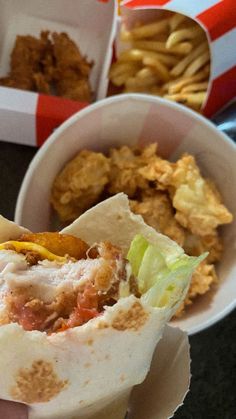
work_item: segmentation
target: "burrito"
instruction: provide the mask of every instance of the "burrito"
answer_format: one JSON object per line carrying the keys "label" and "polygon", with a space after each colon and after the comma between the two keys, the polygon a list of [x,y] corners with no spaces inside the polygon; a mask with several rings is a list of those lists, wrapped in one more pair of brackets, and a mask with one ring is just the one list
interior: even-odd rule
{"label": "burrito", "polygon": [[187,256],[177,244],[145,224],[141,216],[134,215],[130,210],[127,195],[117,194],[89,210],[59,233],[33,233],[1,217],[0,222],[0,367],[0,398],[24,403],[29,406],[29,419],[50,418],[125,419],[130,393],[133,387],[144,380],[149,370],[153,353],[165,326],[185,297],[193,270],[206,255],[197,258]]}

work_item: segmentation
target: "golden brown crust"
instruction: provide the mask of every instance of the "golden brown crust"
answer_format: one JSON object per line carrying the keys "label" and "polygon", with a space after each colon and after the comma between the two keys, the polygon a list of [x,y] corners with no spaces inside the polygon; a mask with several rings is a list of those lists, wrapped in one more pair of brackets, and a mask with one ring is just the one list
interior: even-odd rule
{"label": "golden brown crust", "polygon": [[66,33],[52,33],[53,45],[53,52],[56,63],[54,73],[54,78],[57,91],[60,96],[74,100],[89,102],[92,100],[92,93],[89,81],[89,76],[92,64],[87,61],[85,57],[82,56],[78,47],[69,37]]}
{"label": "golden brown crust", "polygon": [[90,72],[93,64],[88,62],[86,58],[82,56],[78,47],[74,42],[66,33],[51,33],[48,31],[42,31],[39,38],[31,36],[17,36],[14,47],[11,54],[11,68],[7,77],[0,78],[0,85],[48,94],[55,94],[72,100],[76,100],[88,102],[92,101],[92,92],[89,79]]}
{"label": "golden brown crust", "polygon": [[181,246],[183,246],[185,238],[185,232],[183,228],[177,221],[175,218],[175,212],[168,194],[166,191],[159,191],[150,189],[141,195],[141,201],[135,200],[130,200],[130,205],[131,209],[134,213],[142,215],[143,218],[146,223],[162,233],[166,235],[177,242]]}
{"label": "golden brown crust", "polygon": [[43,360],[38,360],[33,362],[30,368],[23,368],[19,370],[16,376],[16,384],[11,389],[10,393],[14,400],[15,400],[29,404],[36,403],[47,402],[55,397],[63,390],[68,386],[69,382],[68,380],[61,380],[56,373],[53,368],[53,364],[47,361]]}
{"label": "golden brown crust", "polygon": [[40,245],[44,247],[51,252],[59,256],[63,256],[68,255],[73,258],[78,259],[86,258],[86,252],[88,251],[89,247],[84,241],[71,235],[66,234],[62,234],[55,232],[44,232],[42,233],[27,233],[22,235],[18,240],[23,242],[27,241],[28,242],[32,242]]}
{"label": "golden brown crust", "polygon": [[111,149],[109,155],[111,161],[111,165],[112,169],[110,173],[110,176],[108,188],[110,194],[112,195],[121,192],[126,193],[132,199],[139,190],[143,190],[148,188],[148,181],[141,175],[140,170],[142,168],[155,156],[156,150],[156,146],[157,145],[153,144],[143,149],[137,147],[133,148],[127,146],[123,146],[118,149]]}
{"label": "golden brown crust", "polygon": [[62,221],[70,221],[75,219],[75,218],[97,202],[103,191],[105,186],[108,182],[108,177],[110,170],[110,161],[100,153],[96,153],[91,151],[83,150],[72,161],[68,163],[55,180],[52,188],[51,203]]}

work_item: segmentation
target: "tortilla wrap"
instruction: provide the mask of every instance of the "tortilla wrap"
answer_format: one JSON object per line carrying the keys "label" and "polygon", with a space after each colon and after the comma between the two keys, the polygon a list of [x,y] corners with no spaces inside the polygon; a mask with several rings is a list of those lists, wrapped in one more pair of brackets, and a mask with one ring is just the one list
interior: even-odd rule
{"label": "tortilla wrap", "polygon": [[[26,403],[30,406],[29,419],[51,418],[64,419],[78,418],[83,419],[124,419],[130,393],[133,386],[142,382],[148,373],[154,350],[162,335],[164,326],[168,322],[176,308],[160,308],[152,307],[134,295],[120,299],[114,306],[107,307],[101,316],[94,318],[85,324],[59,333],[48,334],[35,330],[26,332],[17,322],[0,326],[0,348],[1,352],[0,363],[0,398]],[[129,211],[128,199],[123,193],[117,195],[99,204],[85,213],[71,225],[62,231],[81,238],[91,245],[97,242],[106,240],[121,247],[125,255],[134,236],[140,233],[150,242],[154,244],[160,243],[177,255],[183,254],[183,250],[169,239],[145,224],[141,217],[133,214]],[[1,217],[0,222],[0,242],[19,237],[23,228]],[[187,284],[179,298],[178,305],[183,299],[187,291]]]}

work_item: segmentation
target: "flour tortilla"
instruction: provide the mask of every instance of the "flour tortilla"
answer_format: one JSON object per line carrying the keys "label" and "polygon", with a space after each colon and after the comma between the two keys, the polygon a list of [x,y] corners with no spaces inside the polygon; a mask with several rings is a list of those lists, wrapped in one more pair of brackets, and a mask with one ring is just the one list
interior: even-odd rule
{"label": "flour tortilla", "polygon": [[[154,350],[162,335],[164,327],[173,314],[171,309],[149,307],[134,296],[120,299],[113,307],[108,307],[102,315],[91,320],[82,326],[73,328],[66,331],[50,335],[37,331],[25,331],[19,324],[12,323],[0,327],[0,398],[27,403],[30,407],[29,419],[70,419],[74,418],[87,419],[124,419],[130,393],[133,386],[142,382],[148,373]],[[130,213],[127,197],[122,193],[98,204],[61,232],[72,234],[81,238],[91,244],[101,241],[108,240],[121,247],[125,255],[135,234],[141,233],[153,244],[161,242],[169,249],[179,255],[183,253],[182,249],[169,239],[145,224],[140,216]],[[22,228],[1,217],[0,222],[0,241],[16,239],[23,233]],[[9,236],[5,233],[9,227]]]}

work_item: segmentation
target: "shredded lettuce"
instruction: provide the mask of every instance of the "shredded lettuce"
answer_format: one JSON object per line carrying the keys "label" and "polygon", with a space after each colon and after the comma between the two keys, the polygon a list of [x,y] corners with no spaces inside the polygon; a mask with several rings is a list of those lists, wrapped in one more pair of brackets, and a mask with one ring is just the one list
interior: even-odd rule
{"label": "shredded lettuce", "polygon": [[142,300],[154,307],[165,307],[172,308],[178,305],[183,299],[187,291],[192,273],[199,264],[207,256],[207,252],[198,257],[187,256],[179,246],[175,243],[166,238],[168,241],[168,247],[163,239],[156,245],[151,244],[141,235],[136,235],[131,244],[127,257],[131,265],[132,273],[137,277],[139,290]]}

